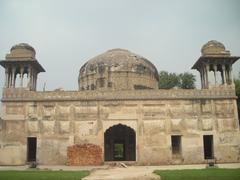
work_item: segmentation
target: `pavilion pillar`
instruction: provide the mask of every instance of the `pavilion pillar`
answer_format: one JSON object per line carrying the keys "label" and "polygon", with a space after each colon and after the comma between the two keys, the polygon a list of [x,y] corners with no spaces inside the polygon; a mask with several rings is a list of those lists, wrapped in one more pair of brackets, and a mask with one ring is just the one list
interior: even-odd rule
{"label": "pavilion pillar", "polygon": [[5,87],[8,88],[9,86],[9,75],[8,68],[6,68],[5,71]]}
{"label": "pavilion pillar", "polygon": [[11,77],[11,87],[15,87],[15,76],[16,68],[14,67],[12,68]]}
{"label": "pavilion pillar", "polygon": [[217,73],[216,75],[217,71],[217,65],[215,65],[213,66],[214,70],[214,74],[215,84],[216,86],[218,82],[217,81]]}
{"label": "pavilion pillar", "polygon": [[31,88],[31,81],[32,71],[30,67],[28,67],[28,71],[27,78],[28,76],[27,80],[28,78],[28,84],[27,86],[30,90]]}
{"label": "pavilion pillar", "polygon": [[209,86],[209,71],[210,67],[209,64],[207,64],[205,70],[206,68],[206,88],[210,87]]}
{"label": "pavilion pillar", "polygon": [[224,63],[222,66],[222,70],[223,80],[223,84],[226,85],[226,71]]}
{"label": "pavilion pillar", "polygon": [[206,80],[205,67],[202,68],[203,84],[203,88],[206,88]]}
{"label": "pavilion pillar", "polygon": [[20,87],[23,87],[23,79],[24,73],[23,75],[24,71],[24,67],[21,67],[20,70],[20,79],[21,77]]}
{"label": "pavilion pillar", "polygon": [[199,70],[200,74],[201,82],[201,87],[204,88],[203,81],[203,77],[202,70]]}
{"label": "pavilion pillar", "polygon": [[225,68],[226,78],[226,84],[230,84],[230,79],[229,70],[229,66],[226,66],[225,64]]}
{"label": "pavilion pillar", "polygon": [[229,66],[229,70],[230,84],[233,85],[234,84],[234,80],[232,70],[232,65]]}

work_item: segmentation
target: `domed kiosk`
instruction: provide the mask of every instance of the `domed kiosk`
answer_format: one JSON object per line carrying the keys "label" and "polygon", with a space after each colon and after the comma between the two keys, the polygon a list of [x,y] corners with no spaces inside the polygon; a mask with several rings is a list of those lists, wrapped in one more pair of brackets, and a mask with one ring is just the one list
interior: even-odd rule
{"label": "domed kiosk", "polygon": [[149,61],[145,58],[131,52],[127,50],[121,49],[112,49],[87,61],[81,68],[79,74],[79,90],[104,90],[108,89],[113,90],[122,90],[145,89],[158,89],[158,73],[156,67]]}
{"label": "domed kiosk", "polygon": [[[200,73],[201,81],[201,85],[203,89],[206,89],[219,86],[226,87],[229,85],[228,87],[230,87],[234,85],[233,81],[232,72],[232,64],[233,64],[240,58],[235,56],[231,56],[230,51],[227,51],[225,47],[222,43],[215,40],[211,40],[204,44],[201,50],[202,55],[200,57],[197,61],[192,68],[193,69],[197,69]],[[211,70],[214,74],[214,82],[210,82],[209,72],[211,72]],[[220,76],[221,82],[218,82],[217,72],[220,72]]]}
{"label": "domed kiosk", "polygon": [[[2,65],[5,69],[5,88],[13,88],[17,87],[17,83],[16,82],[18,76],[20,79],[20,88],[23,88],[35,91],[37,86],[37,79],[38,73],[43,72],[45,72],[44,68],[40,65],[35,57],[36,53],[34,48],[28,44],[26,43],[20,43],[15,45],[11,48],[10,53],[6,55],[6,60],[2,61],[0,61],[0,65]],[[27,85],[24,85],[23,81],[27,81]],[[25,74],[25,78],[24,80],[24,76]]]}

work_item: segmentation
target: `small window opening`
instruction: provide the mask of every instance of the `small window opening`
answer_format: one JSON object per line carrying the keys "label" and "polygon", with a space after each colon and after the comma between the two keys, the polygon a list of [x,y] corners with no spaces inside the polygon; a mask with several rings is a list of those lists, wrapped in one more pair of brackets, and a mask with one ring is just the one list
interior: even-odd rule
{"label": "small window opening", "polygon": [[177,135],[173,135],[175,136],[171,136],[172,151],[173,156],[174,155],[178,155],[181,154],[181,136]]}

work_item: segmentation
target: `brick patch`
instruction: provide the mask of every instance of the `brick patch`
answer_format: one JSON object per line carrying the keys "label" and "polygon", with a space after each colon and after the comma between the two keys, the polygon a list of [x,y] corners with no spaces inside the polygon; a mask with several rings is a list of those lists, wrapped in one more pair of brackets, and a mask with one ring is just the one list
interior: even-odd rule
{"label": "brick patch", "polygon": [[72,166],[77,165],[81,166],[88,165],[100,165],[103,163],[102,156],[102,151],[101,147],[93,144],[75,144],[77,145],[69,146],[67,149],[67,165]]}

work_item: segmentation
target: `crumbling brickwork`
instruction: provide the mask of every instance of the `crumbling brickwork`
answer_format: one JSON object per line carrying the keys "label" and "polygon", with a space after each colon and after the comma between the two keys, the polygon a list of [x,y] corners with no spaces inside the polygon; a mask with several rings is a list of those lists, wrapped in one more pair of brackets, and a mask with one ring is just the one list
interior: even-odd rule
{"label": "crumbling brickwork", "polygon": [[67,165],[72,166],[77,165],[81,166],[86,165],[100,165],[103,163],[102,156],[102,151],[101,147],[98,146],[93,144],[75,144],[77,145],[69,146],[67,149]]}

